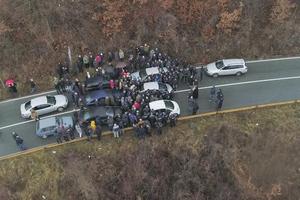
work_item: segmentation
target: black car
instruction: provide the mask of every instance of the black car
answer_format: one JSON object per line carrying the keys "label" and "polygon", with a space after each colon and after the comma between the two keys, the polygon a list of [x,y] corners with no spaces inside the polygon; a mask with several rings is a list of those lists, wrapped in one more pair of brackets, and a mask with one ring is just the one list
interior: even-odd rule
{"label": "black car", "polygon": [[84,84],[86,92],[87,91],[88,91],[100,89],[108,89],[110,88],[109,81],[109,80],[101,76],[96,76],[94,77],[88,78],[85,82]]}
{"label": "black car", "polygon": [[79,120],[82,122],[86,122],[90,123],[92,120],[99,121],[100,121],[101,125],[107,125],[107,121],[108,117],[112,117],[115,119],[117,115],[120,115],[121,117],[122,112],[121,108],[116,106],[100,106],[102,107],[97,107],[79,111]]}
{"label": "black car", "polygon": [[[85,98],[85,104],[88,106],[115,106],[120,105],[121,93],[119,90],[97,90],[93,91],[90,91],[86,93]],[[109,103],[106,102],[108,101]],[[109,100],[106,100],[107,99]]]}

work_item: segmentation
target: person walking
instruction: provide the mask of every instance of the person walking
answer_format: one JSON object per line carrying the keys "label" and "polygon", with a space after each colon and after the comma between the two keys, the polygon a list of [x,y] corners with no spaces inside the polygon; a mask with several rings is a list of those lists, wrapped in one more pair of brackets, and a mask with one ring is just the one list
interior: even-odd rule
{"label": "person walking", "polygon": [[198,99],[199,94],[199,90],[198,85],[195,85],[192,90],[192,93],[193,99]]}
{"label": "person walking", "polygon": [[31,90],[30,92],[32,95],[35,91],[36,93],[36,84],[31,77],[30,82],[30,86]]}
{"label": "person walking", "polygon": [[98,124],[97,123],[95,133],[97,136],[97,140],[100,141],[102,136],[102,127]]}
{"label": "person walking", "polygon": [[214,84],[210,90],[209,101],[209,102],[213,102],[215,100],[216,92],[216,88]]}
{"label": "person walking", "polygon": [[202,81],[204,72],[204,68],[205,67],[201,66],[200,71],[200,81]]}
{"label": "person walking", "polygon": [[194,100],[193,105],[192,115],[195,115],[199,109],[199,106],[197,102],[195,101]]}
{"label": "person walking", "polygon": [[117,123],[114,123],[112,131],[115,138],[119,138],[120,127],[119,126]]}

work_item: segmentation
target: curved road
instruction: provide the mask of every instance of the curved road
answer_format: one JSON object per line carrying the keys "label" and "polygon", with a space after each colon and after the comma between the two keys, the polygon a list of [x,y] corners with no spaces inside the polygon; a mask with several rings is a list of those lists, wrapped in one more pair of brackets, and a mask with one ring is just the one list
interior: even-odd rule
{"label": "curved road", "polygon": [[[300,57],[295,58],[288,58],[268,60],[247,61],[248,70],[248,74],[238,77],[232,76],[213,78],[205,76],[199,84],[199,97],[198,102],[200,107],[199,112],[207,112],[215,110],[214,106],[208,103],[209,90],[212,84],[222,88],[224,95],[224,100],[223,109],[228,109],[246,106],[292,100],[300,98]],[[31,97],[23,97],[0,102],[0,156],[2,156],[19,151],[10,133],[15,131],[24,138],[26,146],[30,148],[55,142],[55,137],[44,139],[40,138],[35,135],[35,122],[31,120],[25,120],[21,118],[19,109],[20,104],[34,97],[46,94],[46,93],[29,96]],[[187,94],[189,90],[188,85],[180,84],[175,94],[174,100],[178,102],[181,108],[182,115],[188,115],[187,102]],[[62,113],[55,113],[48,116],[69,114],[75,112],[71,105],[67,110]],[[49,91],[47,94],[56,94],[52,91]]]}

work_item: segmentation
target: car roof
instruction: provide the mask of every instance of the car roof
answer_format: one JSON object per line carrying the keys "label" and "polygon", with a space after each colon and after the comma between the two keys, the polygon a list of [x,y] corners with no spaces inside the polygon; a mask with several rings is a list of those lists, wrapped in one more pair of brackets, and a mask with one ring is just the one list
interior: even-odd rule
{"label": "car roof", "polygon": [[164,100],[158,100],[156,101],[151,102],[150,101],[149,106],[151,110],[156,110],[165,109],[166,108]]}
{"label": "car roof", "polygon": [[96,99],[106,97],[109,95],[107,91],[105,90],[96,90],[88,92],[86,96],[89,96],[89,98],[94,99]]}
{"label": "car roof", "polygon": [[97,76],[93,77],[86,79],[85,84],[88,85],[95,85],[100,83],[98,82],[103,82],[104,80],[105,79],[101,76]]}
{"label": "car roof", "polygon": [[159,73],[159,68],[157,67],[152,67],[144,69],[146,70],[146,74],[149,75],[155,74],[159,74],[160,72]]}
{"label": "car roof", "polygon": [[56,126],[56,117],[48,117],[50,118],[45,118],[41,119],[38,121],[40,129],[47,127],[54,126]]}
{"label": "car roof", "polygon": [[223,62],[225,66],[230,65],[236,65],[234,64],[239,65],[244,65],[245,63],[244,59],[224,59]]}
{"label": "car roof", "polygon": [[145,90],[158,90],[159,89],[159,85],[158,82],[147,82],[143,84],[144,91]]}
{"label": "car roof", "polygon": [[33,107],[43,104],[47,104],[47,100],[46,96],[40,96],[42,97],[33,98],[31,101],[31,107]]}
{"label": "car roof", "polygon": [[41,119],[37,122],[39,123],[39,127],[40,129],[52,126],[57,126],[56,121],[57,123],[57,120],[61,122],[62,121],[65,126],[72,125],[73,123],[73,118],[70,116],[56,116],[54,117],[50,117]]}
{"label": "car roof", "polygon": [[84,120],[86,120],[93,117],[97,116],[101,117],[105,116],[109,116],[106,114],[109,114],[113,116],[116,111],[116,110],[120,109],[120,107],[106,106],[102,106],[98,107],[95,107],[91,109],[92,108],[85,110],[84,109],[83,116]]}

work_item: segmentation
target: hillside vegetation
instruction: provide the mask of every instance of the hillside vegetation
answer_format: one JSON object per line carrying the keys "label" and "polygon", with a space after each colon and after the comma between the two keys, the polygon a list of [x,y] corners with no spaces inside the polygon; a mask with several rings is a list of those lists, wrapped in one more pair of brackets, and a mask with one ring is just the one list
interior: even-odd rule
{"label": "hillside vegetation", "polygon": [[[9,77],[15,77],[18,81],[21,94],[28,93],[29,89],[28,81],[32,76],[38,84],[40,90],[47,89],[53,85],[49,84],[50,76],[54,74],[57,63],[66,59],[67,47],[71,48],[73,59],[80,53],[114,50],[120,47],[124,49],[132,48],[145,43],[158,46],[173,55],[192,63],[206,63],[213,60],[225,57],[242,57],[249,58],[268,57],[280,55],[296,55],[299,51],[300,32],[299,27],[299,1],[293,0],[191,0],[187,1],[181,0],[62,0],[41,1],[37,0],[1,0],[0,5],[0,59],[1,65],[0,78],[5,79]],[[3,87],[0,94],[4,95]]]}
{"label": "hillside vegetation", "polygon": [[300,125],[300,104],[229,114],[224,114],[196,119],[179,123],[176,129],[165,129],[163,135],[148,137],[144,140],[136,140],[132,134],[127,134],[119,140],[115,140],[111,137],[105,137],[100,143],[95,140],[91,142],[85,141],[61,146],[36,153],[0,162],[0,199],[40,199],[44,197],[51,200],[98,199],[173,199],[222,200],[226,199],[257,200],[292,200],[299,199],[300,193],[300,139],[299,135]]}

